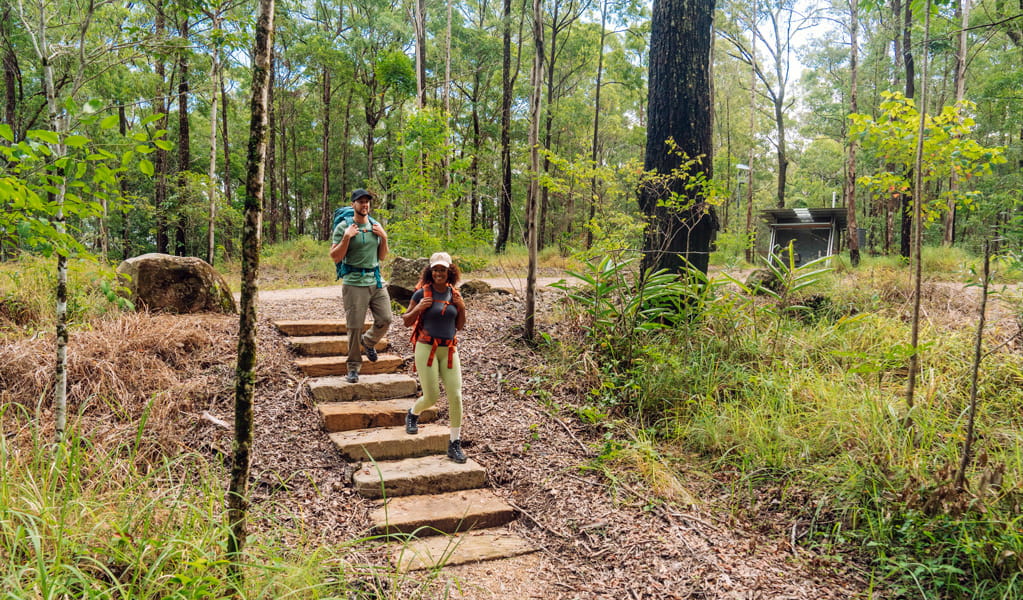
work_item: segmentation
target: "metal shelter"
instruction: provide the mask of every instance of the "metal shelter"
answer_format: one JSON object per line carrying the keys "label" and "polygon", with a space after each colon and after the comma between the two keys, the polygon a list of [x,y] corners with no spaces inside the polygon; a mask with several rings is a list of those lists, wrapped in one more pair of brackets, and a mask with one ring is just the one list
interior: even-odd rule
{"label": "metal shelter", "polygon": [[778,254],[786,249],[791,241],[794,247],[795,262],[797,266],[824,256],[836,255],[842,248],[842,232],[847,228],[847,212],[845,208],[792,208],[790,209],[770,209],[761,211],[760,216],[769,230],[768,243],[767,248],[761,248],[763,254],[772,253]]}

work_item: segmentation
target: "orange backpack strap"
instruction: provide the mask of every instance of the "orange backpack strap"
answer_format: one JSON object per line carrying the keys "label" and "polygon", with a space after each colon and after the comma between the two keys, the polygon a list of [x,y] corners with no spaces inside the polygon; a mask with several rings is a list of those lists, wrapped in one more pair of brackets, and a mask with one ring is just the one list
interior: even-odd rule
{"label": "orange backpack strap", "polygon": [[[412,335],[410,341],[414,348],[416,343],[422,342],[431,344],[431,349],[426,366],[432,366],[435,356],[436,350],[440,344],[440,338],[434,338],[422,332],[422,315],[421,313],[413,327]],[[457,342],[457,336],[449,341],[446,345],[448,348],[448,362],[447,366],[449,369],[453,368],[453,356]],[[451,293],[451,298],[447,301],[443,301],[442,316],[446,310],[447,306],[452,304],[455,297],[460,295],[456,289],[449,283],[448,288]],[[424,293],[423,298],[432,298],[432,286],[428,285],[417,289],[422,289]],[[413,360],[413,372],[417,371]]]}

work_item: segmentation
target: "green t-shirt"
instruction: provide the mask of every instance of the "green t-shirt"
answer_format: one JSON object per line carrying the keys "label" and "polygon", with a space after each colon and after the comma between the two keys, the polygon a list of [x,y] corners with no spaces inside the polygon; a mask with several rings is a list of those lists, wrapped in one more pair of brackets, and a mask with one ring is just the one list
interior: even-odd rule
{"label": "green t-shirt", "polygon": [[[344,259],[345,263],[352,267],[371,269],[378,266],[378,253],[380,238],[372,232],[372,224],[368,222],[359,226],[360,233],[355,236],[350,240],[347,254]],[[376,286],[376,277],[373,271],[363,272],[356,270],[345,275],[342,279],[343,285],[364,286]],[[332,245],[339,243],[343,238],[345,230],[350,226],[347,220],[342,220],[335,228],[332,235]]]}

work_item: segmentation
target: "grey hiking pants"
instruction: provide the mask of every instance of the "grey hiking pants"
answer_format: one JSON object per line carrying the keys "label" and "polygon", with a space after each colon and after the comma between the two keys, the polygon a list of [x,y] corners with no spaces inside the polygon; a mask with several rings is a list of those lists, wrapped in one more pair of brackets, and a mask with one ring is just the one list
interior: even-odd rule
{"label": "grey hiking pants", "polygon": [[[349,344],[347,364],[349,370],[359,371],[362,361],[362,343],[372,348],[387,333],[392,320],[392,313],[389,295],[386,289],[374,286],[355,286],[342,284],[342,299],[345,310]],[[362,335],[367,309],[369,309],[373,317],[373,326]]]}

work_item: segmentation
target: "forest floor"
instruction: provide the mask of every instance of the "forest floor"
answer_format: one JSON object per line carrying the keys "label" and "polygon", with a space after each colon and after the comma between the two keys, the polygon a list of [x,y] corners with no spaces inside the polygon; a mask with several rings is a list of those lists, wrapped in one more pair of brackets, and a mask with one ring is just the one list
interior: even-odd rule
{"label": "forest floor", "polygon": [[[488,294],[467,299],[468,324],[460,337],[464,376],[465,420],[462,431],[467,454],[485,467],[494,491],[521,511],[512,528],[541,550],[522,557],[451,568],[400,584],[370,570],[363,571],[363,586],[378,593],[388,586],[387,597],[520,598],[815,598],[849,598],[862,595],[869,583],[855,564],[792,546],[785,514],[765,511],[753,522],[738,516],[726,488],[694,460],[673,470],[673,497],[690,499],[686,502],[660,501],[648,478],[641,475],[642,462],[622,458],[608,462],[597,459],[608,430],[581,422],[571,408],[582,389],[568,383],[542,381],[534,368],[542,358],[518,341],[525,301],[521,294]],[[285,342],[268,323],[275,319],[343,319],[338,287],[261,291],[259,301],[261,354],[284,371],[278,383],[258,389],[253,473],[255,502],[272,507],[282,521],[293,519],[303,538],[336,544],[366,535],[371,502],[356,495],[349,482],[353,467],[339,458],[321,428],[300,374],[278,354],[288,352]],[[382,564],[383,548],[356,547],[345,561],[352,564]],[[409,358],[408,331],[397,318],[388,336],[398,353]],[[547,316],[561,291],[541,287],[538,314]],[[224,449],[230,447],[229,432],[206,426],[207,442]],[[490,279],[491,285],[518,289],[520,282]],[[446,406],[441,399],[441,423],[446,419]],[[541,286],[558,279],[540,278]]]}
{"label": "forest floor", "polygon": [[[801,501],[776,490],[743,495],[751,500],[739,507],[729,486],[733,474],[709,472],[708,461],[672,446],[651,449],[667,459],[655,465],[629,449],[628,430],[584,422],[577,411],[589,383],[544,380],[543,356],[520,342],[525,303],[521,279],[486,278],[491,285],[517,290],[467,298],[468,323],[460,338],[464,378],[465,416],[463,435],[467,454],[486,468],[493,491],[516,507],[522,516],[510,526],[540,550],[518,558],[449,568],[403,580],[389,572],[384,544],[350,542],[366,537],[373,502],[356,494],[350,482],[355,465],[344,462],[324,432],[304,379],[284,338],[271,326],[274,319],[343,319],[339,286],[261,291],[258,305],[260,342],[251,479],[253,542],[299,548],[336,545],[339,576],[371,598],[612,598],[803,599],[884,597],[871,580],[869,568],[850,556],[822,555],[793,541],[800,525],[792,505]],[[161,454],[195,453],[230,465],[238,318],[233,315],[154,315],[127,313],[75,331],[69,344],[70,401],[95,444],[136,437],[139,417],[152,407],[143,441]],[[52,336],[36,335],[0,344],[0,399],[35,407],[52,381]],[[954,282],[933,282],[924,288],[924,318],[951,326],[967,326],[975,317],[976,297]],[[543,286],[538,293],[538,329],[557,339],[572,332],[573,323],[557,322],[561,291]],[[397,318],[388,336],[396,352],[410,360],[409,332]],[[9,443],[32,443],[33,435],[48,436],[53,433],[24,427],[9,433]],[[1015,312],[995,309],[990,319],[1009,331]],[[53,418],[45,408],[36,422],[50,428]],[[557,281],[556,273],[542,273],[541,286]],[[905,290],[888,289],[886,294],[910,297]],[[96,396],[110,397],[111,403],[95,403]],[[441,400],[441,423],[448,416]]]}

